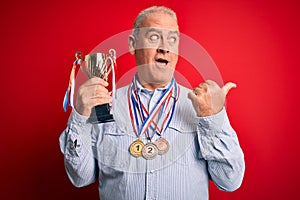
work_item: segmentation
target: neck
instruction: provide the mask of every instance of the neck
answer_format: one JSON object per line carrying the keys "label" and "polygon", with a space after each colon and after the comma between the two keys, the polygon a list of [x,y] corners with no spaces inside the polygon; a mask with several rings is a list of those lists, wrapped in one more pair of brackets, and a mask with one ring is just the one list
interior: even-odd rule
{"label": "neck", "polygon": [[162,88],[166,87],[169,83],[170,84],[171,81],[158,83],[150,83],[140,78],[138,77],[140,76],[136,76],[137,80],[142,87],[149,90],[154,91],[155,89]]}
{"label": "neck", "polygon": [[159,88],[163,88],[168,84],[153,84],[145,83],[141,83],[142,87],[146,88],[146,89],[154,91],[155,89]]}

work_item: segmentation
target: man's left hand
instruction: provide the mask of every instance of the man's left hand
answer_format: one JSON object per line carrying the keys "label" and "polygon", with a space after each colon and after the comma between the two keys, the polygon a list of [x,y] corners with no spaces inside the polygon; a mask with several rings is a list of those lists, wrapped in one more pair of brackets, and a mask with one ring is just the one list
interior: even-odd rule
{"label": "man's left hand", "polygon": [[221,111],[224,106],[226,96],[230,89],[235,88],[236,88],[236,84],[231,82],[226,83],[221,89],[218,84],[215,82],[211,80],[207,80],[206,82],[201,83],[198,87],[194,88],[192,92],[189,92],[188,97],[192,102],[194,108],[196,112],[198,117],[203,117],[210,116],[216,114]]}

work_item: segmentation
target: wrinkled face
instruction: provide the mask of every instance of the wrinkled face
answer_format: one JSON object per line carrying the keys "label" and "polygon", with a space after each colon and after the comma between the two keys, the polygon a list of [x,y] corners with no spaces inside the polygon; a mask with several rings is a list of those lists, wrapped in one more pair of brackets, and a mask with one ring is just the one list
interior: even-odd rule
{"label": "wrinkled face", "polygon": [[179,32],[177,22],[168,14],[161,12],[155,12],[144,18],[141,24],[138,34],[138,39],[131,35],[129,38],[129,46],[130,52],[136,56],[137,72],[138,78],[140,83],[146,88],[150,89],[154,89],[159,87],[163,87],[168,84],[171,80],[173,76],[176,64],[178,59]]}

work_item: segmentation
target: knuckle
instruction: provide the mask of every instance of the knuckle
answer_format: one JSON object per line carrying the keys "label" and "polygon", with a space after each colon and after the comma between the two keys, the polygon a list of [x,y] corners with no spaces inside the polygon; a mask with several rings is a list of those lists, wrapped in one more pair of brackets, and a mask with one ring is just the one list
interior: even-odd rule
{"label": "knuckle", "polygon": [[199,84],[198,87],[201,87],[205,84],[207,83],[203,82]]}
{"label": "knuckle", "polygon": [[88,100],[85,98],[82,99],[82,104],[84,105],[88,105]]}

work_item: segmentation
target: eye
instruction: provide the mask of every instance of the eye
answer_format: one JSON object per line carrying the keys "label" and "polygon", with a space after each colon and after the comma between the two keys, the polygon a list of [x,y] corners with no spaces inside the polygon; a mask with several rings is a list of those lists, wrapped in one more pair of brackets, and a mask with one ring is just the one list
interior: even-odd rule
{"label": "eye", "polygon": [[176,43],[177,41],[177,37],[170,37],[169,40],[171,43]]}
{"label": "eye", "polygon": [[159,39],[159,35],[155,34],[151,34],[153,35],[150,35],[150,40],[155,42],[156,41],[160,40]]}

